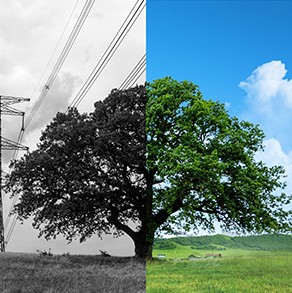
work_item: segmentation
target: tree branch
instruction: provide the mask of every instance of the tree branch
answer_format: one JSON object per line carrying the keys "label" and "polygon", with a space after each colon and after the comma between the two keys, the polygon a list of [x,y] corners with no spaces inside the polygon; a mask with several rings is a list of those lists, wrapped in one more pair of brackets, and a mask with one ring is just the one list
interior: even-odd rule
{"label": "tree branch", "polygon": [[127,234],[133,239],[135,239],[137,233],[128,226],[122,223],[118,220],[118,210],[114,211],[114,209],[111,209],[112,213],[110,217],[108,219],[109,223],[113,224],[116,228],[123,231]]}
{"label": "tree branch", "polygon": [[169,216],[179,210],[183,205],[182,199],[180,198],[178,198],[173,202],[172,206],[168,209],[165,208],[160,210],[153,218],[154,222],[157,226],[158,227],[162,225],[167,219]]}

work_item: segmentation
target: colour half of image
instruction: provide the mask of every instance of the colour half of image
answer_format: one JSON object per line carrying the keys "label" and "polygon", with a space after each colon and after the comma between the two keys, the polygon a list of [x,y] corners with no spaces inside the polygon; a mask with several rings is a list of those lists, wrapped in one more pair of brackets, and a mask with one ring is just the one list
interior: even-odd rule
{"label": "colour half of image", "polygon": [[154,236],[152,258],[156,261],[147,263],[147,292],[262,292],[266,290],[281,292],[290,291],[291,279],[292,220],[291,216],[292,168],[290,125],[292,121],[291,104],[292,40],[289,35],[291,24],[292,1],[162,1],[148,0],[147,5],[147,106],[146,111],[147,155],[147,168],[152,177],[147,182],[147,189],[151,195],[151,232]]}

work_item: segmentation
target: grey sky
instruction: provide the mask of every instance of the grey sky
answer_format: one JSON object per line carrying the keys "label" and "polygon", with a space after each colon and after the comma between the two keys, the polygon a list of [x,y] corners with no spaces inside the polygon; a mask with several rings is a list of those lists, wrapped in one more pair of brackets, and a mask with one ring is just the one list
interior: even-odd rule
{"label": "grey sky", "polygon": [[[1,7],[0,14],[0,94],[5,95],[31,97],[31,102],[19,105],[18,109],[28,112],[39,96],[40,92],[52,70],[69,35],[86,1],[52,0],[33,1],[29,0],[14,0],[8,1],[0,0]],[[93,69],[137,0],[108,0],[106,1],[96,1],[75,43],[46,98],[25,133],[23,144],[28,145],[32,151],[35,147],[42,130],[52,119],[58,111],[65,111],[74,97]],[[118,88],[146,51],[145,8],[142,13],[100,76],[79,106],[80,112],[92,112],[94,102],[105,98],[113,88]],[[38,249],[52,249],[53,253],[62,253],[67,252],[85,254],[99,253],[99,249],[108,250],[110,254],[121,255],[133,254],[133,242],[126,236],[118,240],[106,235],[101,242],[97,237],[93,237],[80,246],[78,240],[69,245],[61,238],[49,242],[37,238],[37,232],[32,229],[30,221],[22,225],[17,224],[6,251],[34,252]],[[21,126],[20,118],[3,117],[3,136],[16,141]],[[37,85],[51,56],[74,7],[78,1],[74,14],[50,64],[39,85]],[[11,202],[6,194],[4,201],[4,219],[6,218]],[[3,155],[4,169],[6,170],[12,154],[5,151]],[[138,81],[139,85],[145,81],[145,74]]]}

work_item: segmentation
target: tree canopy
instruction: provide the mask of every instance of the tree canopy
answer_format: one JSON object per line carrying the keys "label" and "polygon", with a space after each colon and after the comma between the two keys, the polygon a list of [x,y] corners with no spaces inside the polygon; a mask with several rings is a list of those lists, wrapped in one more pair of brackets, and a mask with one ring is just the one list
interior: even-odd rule
{"label": "tree canopy", "polygon": [[257,125],[244,121],[240,121],[235,117],[230,117],[222,103],[209,100],[204,100],[198,86],[186,81],[178,82],[170,78],[164,78],[148,84],[147,89],[146,129],[147,137],[147,189],[152,202],[152,232],[159,230],[165,230],[173,233],[181,228],[185,231],[203,229],[213,230],[215,221],[220,221],[222,229],[247,232],[280,231],[291,231],[291,212],[285,211],[282,206],[291,202],[291,196],[277,192],[285,188],[283,180],[285,170],[280,166],[268,167],[263,163],[255,160],[255,153],[263,150],[263,141],[264,135]]}
{"label": "tree canopy", "polygon": [[[113,90],[105,100],[96,102],[94,112],[90,114],[80,114],[74,107],[66,113],[58,113],[51,124],[47,126],[43,132],[36,150],[29,153],[17,161],[12,162],[11,166],[13,170],[9,178],[7,189],[15,196],[21,195],[20,202],[16,205],[15,210],[22,221],[31,216],[34,218],[34,227],[40,230],[40,236],[51,238],[61,233],[70,241],[77,236],[81,236],[81,242],[93,234],[113,233],[117,237],[124,231],[135,241],[136,255],[140,257],[146,254],[143,251],[145,242],[146,228],[140,219],[145,217],[145,184],[142,172],[145,167],[145,86],[139,86],[123,91]],[[136,230],[130,227],[129,222],[136,225]]]}
{"label": "tree canopy", "polygon": [[33,215],[34,227],[40,229],[40,234],[48,238],[53,237],[60,233],[65,235],[68,240],[80,235],[82,241],[94,234],[113,233],[118,236],[123,232],[128,234],[134,241],[136,255],[143,258],[152,256],[152,251],[154,236],[157,231],[173,232],[196,230],[200,228],[212,230],[215,222],[219,221],[224,229],[246,232],[283,231],[291,231],[291,211],[286,211],[283,205],[291,203],[291,196],[278,192],[285,188],[284,169],[279,166],[269,167],[255,160],[255,154],[263,149],[264,134],[257,126],[230,116],[222,103],[204,99],[197,85],[187,81],[179,82],[168,77],[126,90],[113,90],[106,99],[95,103],[95,111],[90,114],[79,114],[76,109],[71,109],[66,113],[58,113],[51,124],[43,132],[37,149],[11,164],[12,170],[6,189],[14,196],[22,195],[20,201],[14,209],[21,221]]}

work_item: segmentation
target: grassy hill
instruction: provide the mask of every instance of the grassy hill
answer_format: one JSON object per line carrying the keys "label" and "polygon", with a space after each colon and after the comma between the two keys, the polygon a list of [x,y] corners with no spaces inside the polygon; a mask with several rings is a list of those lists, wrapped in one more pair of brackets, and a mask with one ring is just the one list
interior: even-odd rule
{"label": "grassy hill", "polygon": [[195,250],[218,250],[216,251],[231,249],[253,250],[274,251],[292,251],[292,235],[276,234],[272,234],[253,236],[237,236],[235,237],[223,235],[217,234],[219,235],[207,236],[181,237],[168,238],[168,239],[156,238],[154,244],[154,250],[167,250],[176,249],[180,246],[184,246],[189,247]]}
{"label": "grassy hill", "polygon": [[[153,254],[156,258],[160,253],[164,255],[163,259],[158,258],[147,264],[147,293],[164,293],[179,292],[183,293],[196,292],[251,292],[255,293],[270,292],[279,292],[292,293],[292,235],[268,235],[233,237],[224,235],[185,237],[178,237],[167,239],[155,239],[155,244]],[[209,253],[221,254],[221,257],[217,257],[211,258],[207,257]],[[190,255],[196,256],[189,260]]]}

